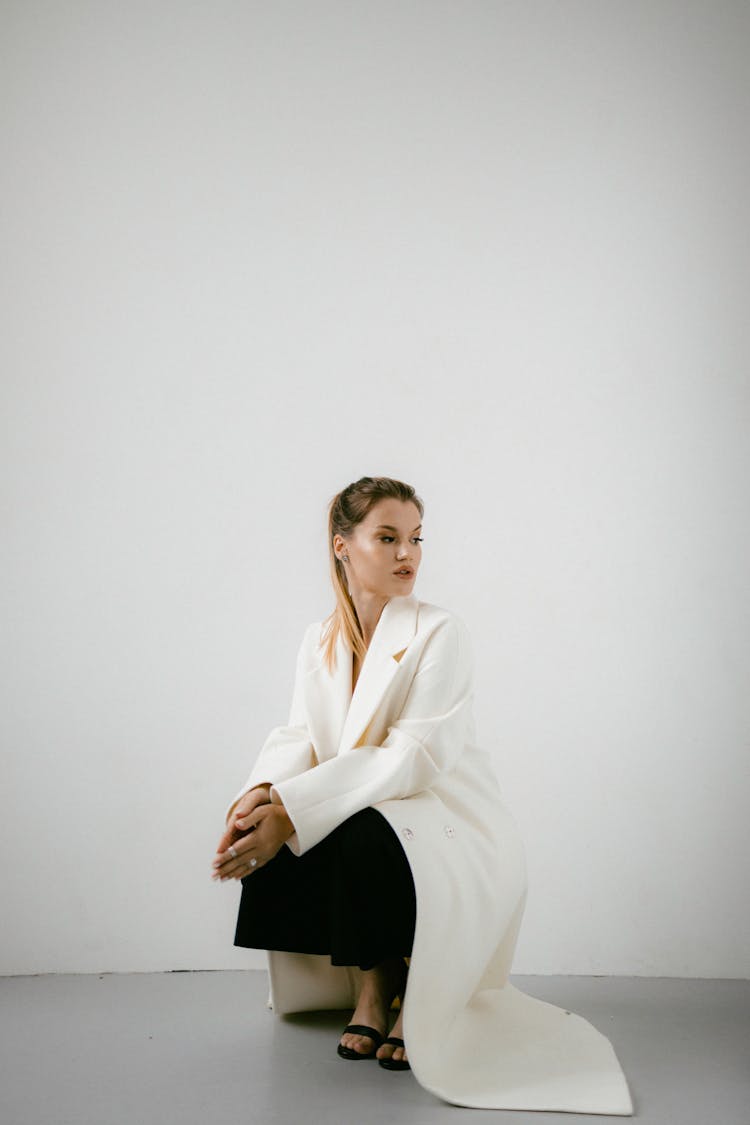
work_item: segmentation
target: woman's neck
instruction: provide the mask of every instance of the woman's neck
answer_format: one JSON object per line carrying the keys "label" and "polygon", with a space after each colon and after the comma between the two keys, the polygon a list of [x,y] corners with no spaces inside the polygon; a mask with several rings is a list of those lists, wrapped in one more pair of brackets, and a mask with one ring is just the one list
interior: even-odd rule
{"label": "woman's neck", "polygon": [[351,596],[365,645],[368,647],[376,628],[384,607],[390,599],[379,594],[360,594],[355,592]]}

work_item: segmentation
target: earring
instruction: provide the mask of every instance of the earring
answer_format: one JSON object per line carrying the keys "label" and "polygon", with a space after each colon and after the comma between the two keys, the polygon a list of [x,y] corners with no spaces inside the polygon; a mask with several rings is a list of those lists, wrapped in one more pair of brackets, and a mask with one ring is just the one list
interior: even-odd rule
{"label": "earring", "polygon": [[348,562],[349,562],[349,557],[348,555],[344,555],[342,556],[341,557],[341,561]]}

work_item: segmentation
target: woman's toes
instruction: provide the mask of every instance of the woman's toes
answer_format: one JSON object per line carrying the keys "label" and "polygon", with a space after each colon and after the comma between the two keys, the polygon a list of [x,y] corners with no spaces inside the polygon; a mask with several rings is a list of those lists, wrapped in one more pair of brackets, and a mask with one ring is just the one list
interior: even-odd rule
{"label": "woman's toes", "polygon": [[377,1051],[375,1056],[379,1059],[386,1059],[396,1061],[408,1061],[408,1056],[404,1047],[385,1043]]}
{"label": "woman's toes", "polygon": [[356,1051],[357,1053],[366,1054],[370,1053],[374,1045],[373,1040],[369,1037],[351,1034],[348,1034],[342,1037],[342,1045]]}
{"label": "woman's toes", "polygon": [[401,1060],[406,1058],[405,1048],[386,1043],[377,1050],[376,1054],[377,1058]]}

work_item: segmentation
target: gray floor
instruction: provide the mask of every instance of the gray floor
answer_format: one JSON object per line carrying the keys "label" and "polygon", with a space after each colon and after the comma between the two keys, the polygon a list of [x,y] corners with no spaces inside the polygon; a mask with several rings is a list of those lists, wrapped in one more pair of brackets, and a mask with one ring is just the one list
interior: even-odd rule
{"label": "gray floor", "polygon": [[158,1125],[238,1125],[305,1122],[432,1125],[503,1121],[568,1125],[634,1120],[647,1125],[750,1125],[750,982],[636,978],[512,976],[519,989],[582,1014],[610,1038],[628,1078],[635,1108],[634,1118],[467,1110],[445,1104],[422,1089],[410,1073],[390,1073],[370,1062],[345,1063],[334,1054],[338,1035],[350,1013],[319,1013],[279,1019],[266,1009],[267,982],[263,972],[201,972],[129,975],[0,978],[0,1120],[3,1125]]}

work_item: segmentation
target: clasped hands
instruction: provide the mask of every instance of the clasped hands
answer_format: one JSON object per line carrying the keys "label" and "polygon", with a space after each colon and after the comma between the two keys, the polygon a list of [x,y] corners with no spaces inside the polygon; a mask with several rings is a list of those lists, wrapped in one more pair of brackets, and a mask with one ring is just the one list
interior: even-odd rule
{"label": "clasped hands", "polygon": [[[214,880],[240,879],[257,870],[271,860],[294,832],[294,826],[283,805],[272,803],[270,796],[270,785],[262,785],[252,789],[241,798],[231,813],[226,830],[219,842],[212,866]],[[257,862],[251,865],[253,859]]]}

